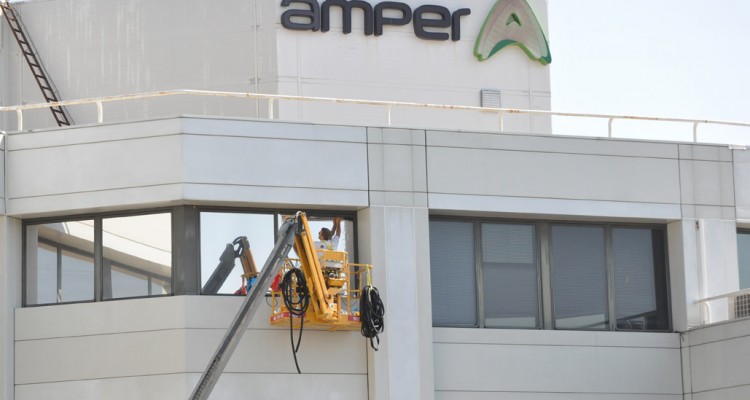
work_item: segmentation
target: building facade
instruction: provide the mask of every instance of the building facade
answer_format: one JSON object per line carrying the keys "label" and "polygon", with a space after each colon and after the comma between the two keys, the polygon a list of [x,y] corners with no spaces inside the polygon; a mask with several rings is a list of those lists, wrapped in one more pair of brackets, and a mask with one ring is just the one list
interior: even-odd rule
{"label": "building facade", "polygon": [[[298,357],[303,374],[295,374],[287,329],[267,324],[270,308],[262,306],[219,381],[213,398],[416,399],[610,400],[745,399],[750,393],[750,379],[743,368],[750,346],[750,320],[745,318],[750,216],[750,156],[744,148],[722,145],[553,135],[549,115],[430,107],[424,103],[550,110],[549,64],[525,29],[536,21],[546,33],[546,2],[445,0],[389,2],[102,0],[55,0],[12,3],[62,99],[101,99],[67,107],[74,126],[56,128],[47,108],[18,112],[8,107],[44,101],[7,24],[2,28],[2,78],[0,220],[0,390],[7,399],[187,399],[243,299],[237,296],[201,294],[224,246],[237,236],[247,234],[259,261],[267,255],[282,217],[304,209],[320,227],[338,215],[345,220],[341,247],[375,268],[372,278],[386,305],[386,326],[377,352],[357,333],[306,329]],[[480,63],[483,39],[493,28],[493,16],[528,46],[507,45]],[[182,89],[212,92],[113,100],[102,98]],[[259,93],[307,97],[303,99],[219,97],[217,92]],[[314,98],[384,100],[390,104],[341,104]],[[351,34],[347,30],[347,7],[351,7]]]}

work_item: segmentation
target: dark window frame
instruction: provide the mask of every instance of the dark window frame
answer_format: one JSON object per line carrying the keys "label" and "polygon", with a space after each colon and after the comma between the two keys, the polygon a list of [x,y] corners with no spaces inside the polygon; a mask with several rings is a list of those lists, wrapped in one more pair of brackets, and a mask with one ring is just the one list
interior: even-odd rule
{"label": "dark window frame", "polygon": [[[356,211],[345,211],[304,209],[241,207],[206,206],[194,207],[196,216],[195,221],[195,227],[197,240],[196,243],[197,267],[197,294],[215,296],[237,296],[229,293],[202,294],[202,266],[200,260],[202,259],[201,246],[202,248],[200,218],[201,213],[251,214],[256,214],[269,215],[273,216],[273,228],[274,242],[277,238],[278,230],[280,226],[279,218],[283,215],[293,215],[300,211],[306,213],[309,217],[324,218],[342,217],[353,222],[353,254],[348,255],[350,260],[358,260],[358,224]],[[259,269],[264,265],[267,255],[264,254],[255,259]],[[235,238],[227,238],[228,242]],[[254,253],[255,258],[260,256]]]}
{"label": "dark window frame", "polygon": [[[656,333],[673,332],[667,227],[661,224],[647,223],[629,223],[586,221],[512,219],[481,217],[467,217],[443,215],[431,215],[429,221],[470,222],[474,224],[475,239],[475,260],[477,315],[477,324],[472,327],[464,325],[437,325],[433,323],[433,327],[464,328],[504,329],[547,330],[567,330],[582,331],[582,329],[562,329],[555,326],[554,284],[551,235],[553,226],[575,226],[598,227],[604,230],[606,284],[607,288],[607,307],[609,314],[607,329],[588,330],[602,332],[614,331],[623,332]],[[482,269],[481,232],[483,223],[530,225],[535,226],[536,242],[537,275],[538,283],[537,300],[539,308],[538,328],[488,328],[484,326],[484,300],[483,289],[484,281]],[[618,328],[615,297],[615,276],[612,233],[614,229],[643,229],[662,232],[662,249],[653,248],[656,256],[656,251],[663,250],[663,270],[661,273],[664,280],[663,294],[662,289],[657,287],[655,295],[657,303],[666,311],[666,326],[665,330],[626,329]],[[750,230],[744,231],[750,234]]]}
{"label": "dark window frame", "polygon": [[[103,302],[132,299],[137,299],[174,296],[176,256],[175,251],[175,207],[168,208],[157,208],[138,210],[131,210],[123,212],[91,213],[59,217],[47,217],[35,219],[24,220],[22,224],[23,239],[22,244],[22,307],[40,307],[73,304]],[[166,294],[111,298],[104,298],[103,265],[105,261],[103,255],[103,220],[111,218],[120,218],[151,215],[155,214],[169,214],[171,223],[171,242],[172,248],[170,285],[172,289],[170,293]],[[27,300],[28,251],[27,234],[29,226],[35,226],[54,223],[76,222],[84,220],[90,220],[94,222],[94,250],[93,254],[94,262],[94,299],[90,300],[33,304],[29,304]],[[70,246],[42,239],[45,244],[58,248],[63,245],[68,251]],[[88,255],[88,253],[79,249],[73,249],[76,254]],[[151,291],[150,285],[148,291]]]}

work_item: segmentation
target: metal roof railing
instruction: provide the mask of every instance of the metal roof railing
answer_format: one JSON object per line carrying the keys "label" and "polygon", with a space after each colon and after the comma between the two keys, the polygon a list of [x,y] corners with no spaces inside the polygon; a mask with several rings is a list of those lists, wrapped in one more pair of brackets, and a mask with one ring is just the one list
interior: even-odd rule
{"label": "metal roof railing", "polygon": [[412,108],[442,110],[453,110],[489,112],[498,114],[499,124],[498,131],[502,133],[505,129],[505,116],[512,115],[548,116],[587,118],[603,120],[607,120],[607,137],[613,138],[613,123],[618,120],[664,122],[692,124],[693,142],[697,142],[699,125],[714,125],[750,128],[750,123],[732,121],[653,117],[565,112],[503,108],[491,108],[471,106],[436,104],[411,102],[388,101],[285,95],[198,90],[171,90],[136,94],[110,96],[53,102],[0,107],[0,112],[15,112],[17,116],[17,131],[24,131],[24,111],[59,106],[96,105],[97,123],[104,123],[104,104],[108,103],[148,99],[173,96],[187,96],[241,98],[267,101],[269,105],[267,118],[274,119],[274,100],[365,105],[384,107],[387,113],[387,125],[392,126],[392,109],[397,108]]}

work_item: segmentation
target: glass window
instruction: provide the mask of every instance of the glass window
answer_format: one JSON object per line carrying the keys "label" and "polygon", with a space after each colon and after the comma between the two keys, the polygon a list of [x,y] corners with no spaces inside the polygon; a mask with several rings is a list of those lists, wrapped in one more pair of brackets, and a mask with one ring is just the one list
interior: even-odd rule
{"label": "glass window", "polygon": [[563,226],[553,226],[551,232],[553,284],[553,294],[555,325],[556,329],[569,329],[588,330],[609,328],[609,320],[604,228],[598,227]]}
{"label": "glass window", "polygon": [[437,326],[478,326],[477,299],[477,293],[475,258],[474,224],[470,222],[438,221],[430,221],[430,257],[431,267],[433,323]]}
{"label": "glass window", "polygon": [[26,266],[25,270],[26,290],[25,296],[26,304],[33,305],[94,300],[94,220],[82,220],[30,225],[26,228]]}
{"label": "glass window", "polygon": [[664,242],[663,233],[657,230],[630,228],[613,228],[612,233],[612,240],[614,271],[615,310],[618,329],[627,330],[664,330],[668,329],[667,307],[658,300],[666,298],[666,273],[664,252],[661,244]]}
{"label": "glass window", "polygon": [[143,297],[149,295],[149,280],[153,278],[158,280],[164,284],[164,291],[171,294],[172,258],[171,213],[154,214],[109,218],[102,219],[103,273],[103,298],[108,299],[132,297]]}
{"label": "glass window", "polygon": [[94,259],[92,254],[82,254],[77,252],[61,249],[61,291],[60,289],[61,302],[90,301],[94,300]]}
{"label": "glass window", "polygon": [[537,251],[535,227],[531,225],[503,224],[486,224],[482,225],[482,265],[483,279],[484,325],[488,327],[517,328],[536,328],[540,326],[539,316]]}
{"label": "glass window", "polygon": [[247,238],[258,272],[262,269],[267,257],[274,248],[274,215],[230,212],[201,212],[200,217],[201,284],[204,294],[233,294],[242,287],[242,279],[243,269],[240,261],[234,258],[235,247],[233,243],[236,238],[243,236]]}
{"label": "glass window", "polygon": [[738,235],[739,263],[739,267],[740,289],[750,289],[750,232],[739,232]]}
{"label": "glass window", "polygon": [[[433,325],[494,328],[586,330],[668,331],[670,327],[665,230],[651,227],[621,227],[605,225],[579,225],[567,224],[447,220],[430,220]],[[549,293],[551,301],[542,304],[542,293]],[[482,290],[476,294],[477,281]],[[479,270],[474,263],[478,258]]]}

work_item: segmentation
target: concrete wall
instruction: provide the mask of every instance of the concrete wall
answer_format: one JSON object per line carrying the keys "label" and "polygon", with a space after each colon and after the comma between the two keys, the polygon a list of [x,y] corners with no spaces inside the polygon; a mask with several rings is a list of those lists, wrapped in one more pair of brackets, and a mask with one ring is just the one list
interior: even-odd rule
{"label": "concrete wall", "polygon": [[[58,399],[184,399],[189,396],[243,299],[232,297],[201,297],[180,296],[166,298],[16,309],[16,400],[50,397]],[[358,332],[331,332],[306,329],[298,357],[303,376],[296,373],[289,342],[289,331],[284,328],[270,328],[267,323],[271,308],[261,307],[226,368],[214,391],[216,398],[241,398],[251,394],[261,398],[316,398],[367,399],[366,352],[364,343]]]}
{"label": "concrete wall", "polygon": [[696,329],[683,335],[683,370],[685,385],[685,400],[735,400],[746,399],[750,397],[750,377],[747,373],[747,361],[750,357],[750,320],[745,319]]}
{"label": "concrete wall", "polygon": [[[280,93],[312,96],[358,98],[440,104],[480,106],[480,89],[500,90],[502,107],[526,109],[549,110],[551,106],[549,68],[531,60],[517,46],[511,46],[484,62],[478,62],[473,55],[474,45],[494,1],[439,0],[404,0],[413,9],[425,4],[441,5],[452,11],[469,7],[472,14],[461,18],[461,41],[430,41],[415,37],[412,23],[401,27],[385,26],[383,36],[365,36],[359,11],[354,13],[352,34],[342,34],[340,11],[332,12],[330,32],[297,32],[280,28],[277,33]],[[451,113],[406,109],[394,109],[392,118],[395,125],[407,127],[482,130],[497,131],[499,122],[497,115],[489,113]],[[337,123],[352,123],[382,126],[386,121],[386,109],[356,106],[286,103],[281,105],[280,114],[281,119],[310,120],[323,116],[334,117]],[[531,118],[527,116],[507,117],[505,127],[508,131],[519,132],[550,133],[550,118]],[[547,1],[531,0],[531,4],[543,28],[547,31]]]}
{"label": "concrete wall", "polygon": [[[195,0],[136,0],[123,2],[115,0],[59,0],[55,1],[29,1],[12,4],[23,20],[49,76],[57,87],[61,98],[65,100],[176,89],[202,89],[244,92],[276,93],[276,58],[275,31],[277,2],[260,1],[220,0],[209,3]],[[256,109],[265,110],[266,105],[244,100],[204,100],[179,97],[105,106],[106,121],[120,121],[186,113],[243,116],[257,115]],[[9,88],[3,100],[4,105],[44,102],[40,90],[17,49],[16,43],[10,37],[5,39],[5,54],[11,58],[3,84]],[[49,109],[42,109],[25,114],[27,129],[54,125]],[[76,124],[96,122],[95,106],[68,107]],[[4,112],[4,130],[15,130],[15,114]],[[8,31],[4,20],[2,30]]]}
{"label": "concrete wall", "polygon": [[[249,121],[205,120],[198,118],[184,118],[149,121],[140,123],[65,129],[65,136],[53,131],[14,135],[7,150],[9,168],[17,172],[8,177],[9,212],[14,215],[42,215],[48,213],[74,213],[97,208],[121,208],[168,205],[190,201],[216,204],[255,205],[324,206],[329,203],[350,208],[367,206],[367,157],[365,128],[321,127],[314,125],[261,123]],[[340,167],[334,168],[322,167],[329,160]]]}
{"label": "concrete wall", "polygon": [[8,399],[14,399],[15,352],[14,347],[14,329],[15,325],[14,310],[21,305],[21,249],[22,245],[21,234],[21,220],[0,215],[0,361],[0,397]]}
{"label": "concrete wall", "polygon": [[643,400],[682,400],[679,334],[652,334],[613,332],[516,331],[508,330],[435,328],[434,333],[436,399],[443,400],[523,399],[566,400],[570,399]]}

